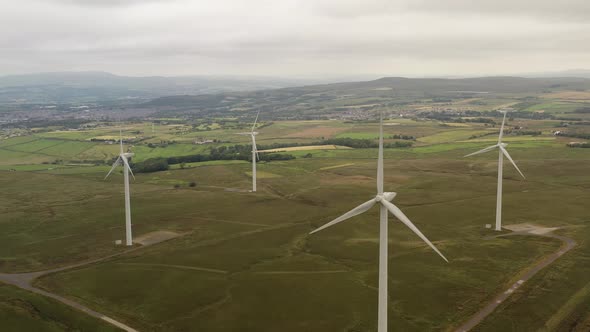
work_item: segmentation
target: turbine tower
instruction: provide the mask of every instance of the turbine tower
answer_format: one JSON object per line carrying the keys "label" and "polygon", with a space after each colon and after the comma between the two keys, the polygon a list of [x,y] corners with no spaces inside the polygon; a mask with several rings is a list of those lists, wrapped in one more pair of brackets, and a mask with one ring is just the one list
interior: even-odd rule
{"label": "turbine tower", "polygon": [[241,135],[246,135],[251,136],[252,146],[252,192],[256,192],[257,188],[256,171],[256,162],[257,158],[259,161],[259,156],[258,151],[256,145],[255,136],[259,134],[258,132],[254,131],[256,126],[260,111],[258,111],[255,121],[250,132],[242,133],[238,133]]}
{"label": "turbine tower", "polygon": [[377,195],[370,200],[360,205],[341,216],[309,233],[314,233],[358,215],[364,213],[376,204],[379,204],[380,208],[379,259],[379,280],[378,311],[378,332],[387,332],[388,281],[388,212],[390,212],[422,239],[427,244],[446,261],[449,262],[442,254],[422,233],[408,218],[398,207],[391,203],[396,195],[396,192],[383,192],[383,181],[384,176],[383,165],[383,126],[381,117],[380,126],[377,179]]}
{"label": "turbine tower", "polygon": [[499,148],[498,170],[497,198],[496,213],[496,218],[495,231],[501,231],[502,224],[501,220],[502,212],[502,192],[503,170],[503,156],[505,156],[512,164],[523,178],[526,179],[524,175],[513,160],[506,149],[507,145],[506,143],[502,143],[503,133],[507,111],[500,111],[503,115],[502,125],[501,126],[497,145],[490,146],[476,152],[464,156],[467,157],[491,151],[496,148]]}
{"label": "turbine tower", "polygon": [[135,178],[131,169],[128,162],[128,158],[133,156],[133,153],[125,153],[123,149],[122,134],[120,129],[120,152],[119,156],[106,176],[105,181],[117,166],[122,165],[124,169],[125,202],[126,238],[126,246],[132,246],[132,232],[131,221],[130,200],[129,173]]}

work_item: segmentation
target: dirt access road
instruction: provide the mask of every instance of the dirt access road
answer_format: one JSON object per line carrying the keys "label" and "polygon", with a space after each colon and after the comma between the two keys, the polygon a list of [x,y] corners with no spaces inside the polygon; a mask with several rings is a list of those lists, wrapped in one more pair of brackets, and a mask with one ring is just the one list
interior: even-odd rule
{"label": "dirt access road", "polygon": [[537,262],[533,265],[525,269],[522,273],[522,277],[509,288],[505,291],[499,294],[487,305],[474,315],[466,322],[457,329],[456,332],[465,332],[469,331],[480,323],[511,295],[514,291],[534,276],[538,272],[552,263],[567,252],[576,246],[576,242],[570,238],[551,233],[559,228],[546,228],[537,226],[530,224],[518,224],[503,227],[512,231],[512,233],[496,236],[497,237],[501,236],[522,235],[541,236],[553,238],[561,240],[564,244],[557,251]]}
{"label": "dirt access road", "polygon": [[165,231],[158,231],[143,235],[143,236],[136,238],[134,242],[141,244],[142,246],[136,247],[111,255],[88,261],[59,268],[35,272],[10,274],[0,273],[0,281],[26,290],[52,298],[89,315],[105,321],[125,331],[132,332],[138,332],[138,331],[114,319],[61,296],[35,287],[33,285],[34,280],[45,275],[75,268],[99,262],[152,245],[177,237],[181,235],[173,232]]}

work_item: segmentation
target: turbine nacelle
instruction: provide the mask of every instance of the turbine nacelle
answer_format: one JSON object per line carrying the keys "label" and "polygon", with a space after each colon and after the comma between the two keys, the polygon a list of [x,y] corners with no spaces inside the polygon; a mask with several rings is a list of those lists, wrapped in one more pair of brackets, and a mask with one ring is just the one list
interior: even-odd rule
{"label": "turbine nacelle", "polygon": [[383,192],[385,193],[376,195],[375,200],[375,202],[380,202],[384,199],[389,202],[390,202],[394,199],[397,194],[398,193],[392,192]]}

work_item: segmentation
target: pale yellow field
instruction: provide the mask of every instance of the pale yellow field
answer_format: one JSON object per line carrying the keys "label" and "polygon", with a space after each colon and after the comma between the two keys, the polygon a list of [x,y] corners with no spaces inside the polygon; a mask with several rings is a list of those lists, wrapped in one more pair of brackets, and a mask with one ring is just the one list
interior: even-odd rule
{"label": "pale yellow field", "polygon": [[590,100],[590,91],[562,91],[564,92],[559,92],[547,94],[546,94],[541,97],[555,99],[578,100]]}
{"label": "pale yellow field", "polygon": [[[98,139],[96,140],[114,140],[118,141],[120,137],[115,135],[105,135],[101,136],[97,136],[86,140]],[[129,140],[136,139],[136,137],[134,136],[123,136],[123,140]]]}
{"label": "pale yellow field", "polygon": [[296,151],[317,150],[324,150],[345,149],[350,149],[352,148],[342,146],[330,145],[314,145],[312,146],[302,146],[290,147],[273,149],[265,150],[259,150],[259,152],[269,152],[267,153],[276,152],[283,152]]}

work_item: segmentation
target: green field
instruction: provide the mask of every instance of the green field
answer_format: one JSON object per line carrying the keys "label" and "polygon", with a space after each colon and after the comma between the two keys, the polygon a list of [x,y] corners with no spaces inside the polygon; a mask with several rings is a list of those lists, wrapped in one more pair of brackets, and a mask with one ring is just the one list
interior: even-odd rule
{"label": "green field", "polygon": [[64,306],[51,299],[9,286],[0,283],[0,321],[2,324],[2,331],[9,332],[19,332],[26,331],[47,332],[70,331],[76,330],[81,331],[95,331],[99,332],[120,331],[119,329],[112,327],[108,324],[91,317],[86,316],[74,310]]}
{"label": "green field", "polygon": [[[175,165],[167,171],[137,174],[131,184],[134,236],[159,230],[180,232],[181,237],[97,263],[41,277],[35,285],[72,299],[143,331],[376,331],[378,209],[311,236],[311,230],[374,196],[377,149],[312,150],[312,158],[302,158],[308,151],[292,152],[297,159],[258,163],[259,192],[249,194],[251,163],[233,160]],[[521,270],[559,248],[557,240],[525,235],[490,239],[484,225],[494,222],[497,156],[496,152],[464,159],[464,155],[495,143],[495,136],[475,137],[498,129],[475,124],[445,127],[434,121],[403,120],[397,125],[387,126],[385,135],[406,134],[419,137],[414,148],[385,149],[385,190],[398,192],[395,202],[450,260],[446,264],[410,231],[392,217],[389,238],[390,328],[397,331],[451,331],[510,284]],[[113,128],[99,128],[82,133],[62,132],[12,138],[0,142],[0,208],[3,212],[0,221],[0,273],[44,270],[124,251],[113,242],[124,237],[123,185],[120,171],[103,181],[110,165],[83,160],[109,160],[117,154],[118,146],[86,140],[104,134]],[[566,141],[547,134],[535,137],[506,135],[509,151],[527,177],[526,181],[506,162],[504,188],[504,224],[529,223],[547,226],[567,226],[558,232],[576,239],[578,246],[532,279],[478,327],[476,331],[536,331],[544,329],[562,331],[582,326],[588,318],[589,231],[585,205],[590,185],[588,150],[565,147]],[[0,300],[0,320],[39,331],[108,330],[84,315],[59,304],[34,304],[34,316],[19,301],[50,301],[20,290],[0,286],[9,301]],[[260,129],[260,142],[312,142],[319,137],[375,138],[376,123],[347,123],[340,121],[282,121]],[[174,134],[169,129],[160,137],[133,143],[134,160],[204,153],[211,146],[226,144],[247,144],[249,138],[235,135],[236,130],[214,129],[206,133],[224,142],[200,146],[183,139],[196,134]],[[543,120],[527,120],[527,126],[549,133],[554,123]],[[179,143],[151,148],[146,143],[173,138]],[[136,123],[129,128],[150,128],[146,123]]]}

